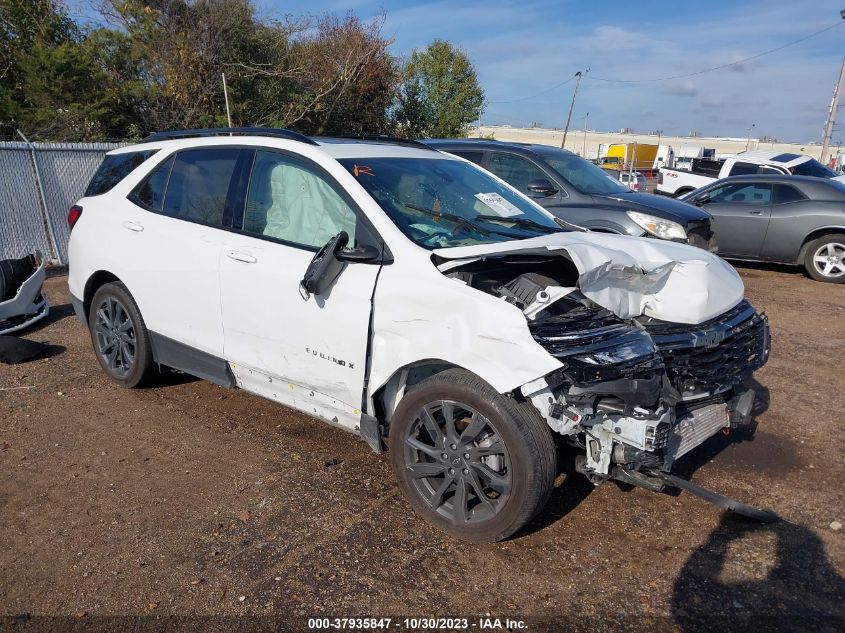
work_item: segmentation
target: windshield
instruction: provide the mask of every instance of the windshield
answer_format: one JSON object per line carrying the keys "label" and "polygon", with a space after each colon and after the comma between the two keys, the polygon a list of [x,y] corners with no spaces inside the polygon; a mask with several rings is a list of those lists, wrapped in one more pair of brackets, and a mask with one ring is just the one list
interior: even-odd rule
{"label": "windshield", "polygon": [[574,188],[581,193],[591,195],[607,195],[625,193],[629,190],[616,179],[612,177],[599,167],[576,155],[552,148],[534,148],[537,153],[545,160],[547,164],[559,174]]}
{"label": "windshield", "polygon": [[793,175],[812,176],[826,178],[832,178],[838,176],[836,172],[814,159],[809,160],[789,168],[789,170]]}
{"label": "windshield", "polygon": [[417,244],[429,249],[524,239],[565,229],[535,206],[482,170],[464,161],[438,158],[381,158],[338,159],[340,163],[350,172],[381,207],[402,232]]}

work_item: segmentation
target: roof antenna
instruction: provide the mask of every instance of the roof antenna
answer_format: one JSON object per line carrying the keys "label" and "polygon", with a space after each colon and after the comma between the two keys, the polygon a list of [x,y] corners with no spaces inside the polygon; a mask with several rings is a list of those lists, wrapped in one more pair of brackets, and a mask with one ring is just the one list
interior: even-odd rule
{"label": "roof antenna", "polygon": [[228,126],[230,128],[232,128],[232,123],[229,102],[225,73],[222,73],[222,78],[226,110]]}

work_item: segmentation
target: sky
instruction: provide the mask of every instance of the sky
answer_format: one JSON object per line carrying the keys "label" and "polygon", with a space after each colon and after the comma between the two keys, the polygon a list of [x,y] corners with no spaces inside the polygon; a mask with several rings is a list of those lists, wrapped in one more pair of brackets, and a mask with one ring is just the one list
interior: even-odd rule
{"label": "sky", "polygon": [[[572,96],[575,72],[584,72],[571,122],[572,128],[608,131],[630,128],[642,134],[660,130],[667,135],[700,133],[704,136],[773,138],[804,143],[821,140],[834,86],[845,54],[845,21],[840,16],[845,0],[636,0],[521,0],[254,0],[260,17],[329,13],[342,15],[351,10],[366,21],[385,14],[383,34],[392,41],[390,51],[402,57],[440,37],[464,48],[475,67],[487,101],[481,121],[486,124],[526,125],[535,122],[549,128],[564,126]],[[730,67],[686,77],[677,77],[745,59],[798,40],[827,27],[833,28],[786,48]],[[67,0],[72,14],[85,18],[95,0]],[[845,106],[833,136],[834,145],[845,144]]]}
{"label": "sky", "polygon": [[[488,102],[481,120],[485,123],[521,125],[537,122],[546,127],[563,127],[575,82],[560,83],[589,68],[581,83],[571,125],[583,130],[585,119],[590,130],[612,131],[627,127],[642,133],[661,129],[665,134],[686,134],[695,130],[706,136],[747,136],[753,123],[752,135],[802,142],[820,141],[833,89],[845,51],[845,22],[839,16],[845,0],[765,0],[651,1],[524,0],[518,3],[495,0],[354,0],[319,2],[303,0],[258,0],[261,14],[270,15],[353,11],[364,19],[386,13],[383,33],[394,40],[391,51],[402,56],[441,37],[461,46],[473,61]],[[835,24],[832,29],[787,48],[729,68],[685,78],[647,82],[643,80],[682,75],[743,59],[788,43]],[[607,82],[600,79],[640,81],[636,83]],[[840,134],[845,141],[845,113]]]}

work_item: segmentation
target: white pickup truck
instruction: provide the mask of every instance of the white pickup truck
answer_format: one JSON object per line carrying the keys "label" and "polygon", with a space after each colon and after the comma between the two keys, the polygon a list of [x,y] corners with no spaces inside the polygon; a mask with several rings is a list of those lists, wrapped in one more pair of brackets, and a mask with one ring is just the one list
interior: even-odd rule
{"label": "white pickup truck", "polygon": [[750,151],[741,153],[729,158],[719,160],[693,159],[691,170],[673,169],[662,167],[659,172],[656,193],[676,197],[683,195],[718,179],[730,176],[765,173],[802,175],[845,180],[845,178],[808,155],[768,151]]}

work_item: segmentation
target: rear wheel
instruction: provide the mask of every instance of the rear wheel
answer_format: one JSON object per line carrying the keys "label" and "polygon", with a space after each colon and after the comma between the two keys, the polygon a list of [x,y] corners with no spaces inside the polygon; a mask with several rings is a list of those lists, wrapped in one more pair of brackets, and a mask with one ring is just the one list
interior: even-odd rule
{"label": "rear wheel", "polygon": [[456,537],[474,542],[491,542],[505,539],[524,526],[545,504],[550,494],[555,473],[555,448],[550,429],[530,405],[518,403],[496,392],[491,386],[464,370],[450,370],[428,378],[412,388],[401,401],[391,422],[389,440],[392,465],[402,490],[416,511],[427,520]]}
{"label": "rear wheel", "polygon": [[804,266],[809,276],[819,281],[835,283],[845,283],[845,235],[839,234],[830,234],[817,239],[808,244],[805,251]]}
{"label": "rear wheel", "polygon": [[106,284],[97,290],[92,300],[88,318],[93,347],[102,368],[115,381],[132,389],[142,384],[153,373],[153,361],[149,336],[135,301],[122,283],[115,282]]}

